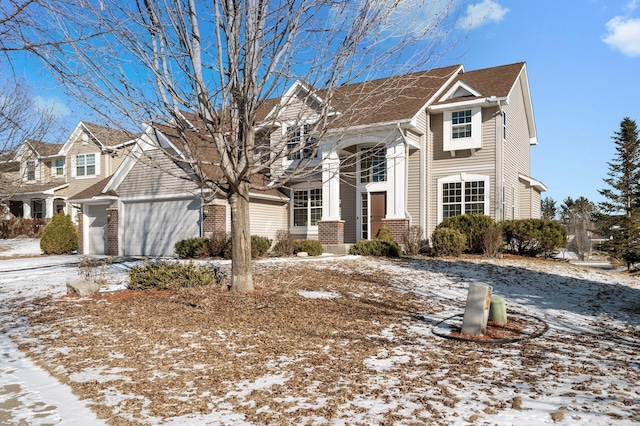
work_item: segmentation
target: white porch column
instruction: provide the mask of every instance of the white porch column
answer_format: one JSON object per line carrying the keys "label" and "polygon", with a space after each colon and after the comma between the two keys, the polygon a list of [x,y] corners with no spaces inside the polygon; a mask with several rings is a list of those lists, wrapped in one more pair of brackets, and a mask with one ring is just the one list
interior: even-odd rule
{"label": "white porch column", "polygon": [[31,205],[31,200],[22,200],[23,204],[23,218],[28,219],[32,218]]}
{"label": "white porch column", "polygon": [[339,163],[339,158],[337,152],[332,151],[323,156],[322,175],[322,221],[329,221],[340,220],[340,186]]}
{"label": "white porch column", "polygon": [[54,202],[53,198],[49,197],[45,199],[45,213],[44,218],[52,218],[54,214]]}
{"label": "white porch column", "polygon": [[389,192],[387,196],[387,210],[386,219],[405,219],[406,191],[407,193],[406,182],[406,161],[405,146],[401,138],[388,145],[386,154],[387,158]]}

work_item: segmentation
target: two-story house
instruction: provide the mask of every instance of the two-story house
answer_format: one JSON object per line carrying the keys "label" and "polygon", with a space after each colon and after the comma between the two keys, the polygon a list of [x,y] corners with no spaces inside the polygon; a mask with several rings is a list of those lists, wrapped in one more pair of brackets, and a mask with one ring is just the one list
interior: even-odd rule
{"label": "two-story house", "polygon": [[[279,229],[288,229],[296,238],[319,239],[327,250],[344,251],[344,245],[375,237],[380,227],[388,227],[398,241],[411,225],[420,225],[427,239],[440,221],[457,214],[482,213],[499,220],[539,217],[540,193],[547,188],[530,174],[530,148],[538,144],[526,66],[518,63],[467,72],[459,65],[338,87],[331,95],[297,81],[281,98],[266,101],[258,116],[257,137],[268,154],[281,156],[268,172],[275,181],[295,172],[286,185],[286,193],[255,193],[251,195],[251,233],[275,238]],[[172,254],[173,244],[183,238],[201,236],[214,229],[230,230],[230,210],[226,200],[220,198],[205,204],[197,181],[189,183],[193,172],[186,163],[181,163],[181,137],[169,126],[149,127],[112,177],[79,193],[70,200],[81,209],[81,245],[86,253],[141,255]],[[327,120],[321,133],[313,133],[324,116]],[[199,133],[195,127],[190,137]],[[310,173],[299,174],[301,168]],[[217,176],[213,169],[208,176]]]}
{"label": "two-story house", "polygon": [[125,131],[86,122],[80,122],[73,131],[64,144],[57,144],[31,140],[25,141],[19,148],[11,163],[15,164],[14,170],[3,174],[3,185],[0,189],[0,198],[14,217],[34,218],[50,218],[56,213],[62,211],[75,217],[75,212],[67,202],[69,197],[113,174],[125,157],[127,148],[134,143],[135,136]]}

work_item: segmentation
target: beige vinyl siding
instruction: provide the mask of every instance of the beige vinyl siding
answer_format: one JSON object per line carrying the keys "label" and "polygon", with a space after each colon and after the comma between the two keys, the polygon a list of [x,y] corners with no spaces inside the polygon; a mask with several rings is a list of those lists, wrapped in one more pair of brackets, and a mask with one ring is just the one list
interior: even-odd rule
{"label": "beige vinyl siding", "polygon": [[407,184],[408,182],[407,193],[407,208],[411,221],[410,225],[419,225],[420,211],[420,160],[421,150],[415,150],[409,154],[409,166]]}
{"label": "beige vinyl siding", "polygon": [[[507,115],[506,138],[504,141],[504,178],[505,186],[509,193],[512,187],[520,188],[519,173],[530,177],[530,145],[529,132],[521,84],[518,79],[511,93],[509,104],[502,106]],[[523,204],[520,199],[523,195],[519,189],[513,192],[518,199],[512,200],[507,200],[510,204],[512,201],[516,208],[515,214],[515,218],[528,217],[530,213],[518,211]],[[507,210],[505,217],[511,219],[511,211]]]}
{"label": "beige vinyl siding", "polygon": [[188,191],[195,191],[198,187],[196,183],[188,180],[182,179],[179,177],[186,177],[187,173],[173,162],[171,159],[160,150],[152,150],[150,151],[145,151],[116,190],[119,196],[167,195],[170,194],[182,194]]}
{"label": "beige vinyl siding", "polygon": [[357,208],[355,171],[356,169],[355,163],[341,167],[340,196],[341,219],[344,220],[344,243],[355,243],[357,239]]}
{"label": "beige vinyl siding", "polygon": [[288,204],[278,201],[273,201],[251,198],[250,203],[250,222],[251,234],[268,237],[275,242],[278,230],[288,229]]}
{"label": "beige vinyl siding", "polygon": [[482,148],[477,150],[474,154],[469,150],[455,151],[455,157],[451,157],[451,152],[443,151],[443,114],[435,114],[431,116],[431,123],[433,158],[430,164],[430,174],[431,183],[428,193],[428,214],[431,218],[427,231],[429,237],[437,224],[439,199],[438,201],[438,179],[462,173],[475,174],[488,176],[490,180],[490,187],[488,192],[490,203],[490,215],[495,218],[496,182],[496,120],[502,119],[497,107],[482,108]]}
{"label": "beige vinyl siding", "polygon": [[540,210],[541,194],[530,186],[529,182],[521,180],[519,187],[520,199],[519,208],[520,214],[519,219],[540,218]]}

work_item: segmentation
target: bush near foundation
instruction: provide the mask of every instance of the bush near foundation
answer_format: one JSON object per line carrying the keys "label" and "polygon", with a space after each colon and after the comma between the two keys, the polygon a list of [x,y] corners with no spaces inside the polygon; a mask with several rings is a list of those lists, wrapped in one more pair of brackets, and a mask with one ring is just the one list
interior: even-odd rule
{"label": "bush near foundation", "polygon": [[[252,259],[263,257],[267,252],[271,246],[271,241],[268,237],[252,235],[251,238],[251,255]],[[223,257],[226,259],[232,259],[232,239],[230,238],[227,242],[223,251]]]}
{"label": "bush near foundation", "polygon": [[67,254],[78,249],[78,233],[69,215],[59,213],[54,216],[44,229],[40,242],[40,247],[45,254]]}
{"label": "bush near foundation", "polygon": [[378,232],[376,238],[372,240],[361,240],[351,247],[348,254],[367,256],[398,257],[400,257],[402,253],[400,246],[394,241],[388,228],[382,227]]}
{"label": "bush near foundation", "polygon": [[551,255],[555,250],[566,247],[568,233],[566,227],[560,223],[545,219],[524,219],[520,220],[512,220],[501,223],[507,247],[514,253],[520,255],[534,257],[540,255]]}
{"label": "bush near foundation", "polygon": [[465,235],[458,230],[444,227],[439,228],[437,227],[432,234],[431,243],[435,256],[452,256],[457,257],[461,255],[465,247],[466,241]]}
{"label": "bush near foundation", "polygon": [[181,258],[200,258],[209,256],[209,242],[208,238],[200,237],[202,238],[191,238],[179,241],[175,244],[174,249],[176,253]]}
{"label": "bush near foundation", "polygon": [[489,216],[482,214],[465,214],[450,217],[442,221],[435,229],[449,228],[457,230],[464,235],[466,239],[465,246],[463,250],[468,253],[479,254],[483,254],[483,247],[482,234],[488,229],[496,225],[494,220]]}
{"label": "bush near foundation", "polygon": [[323,252],[322,244],[317,240],[310,240],[306,239],[304,240],[293,240],[293,252],[296,254],[301,252],[305,252],[309,254],[309,256],[320,256]]}
{"label": "bush near foundation", "polygon": [[176,290],[183,287],[210,285],[215,279],[215,273],[209,268],[201,266],[197,266],[192,263],[172,263],[161,261],[154,263],[147,263],[143,265],[136,265],[129,270],[129,288],[133,290]]}

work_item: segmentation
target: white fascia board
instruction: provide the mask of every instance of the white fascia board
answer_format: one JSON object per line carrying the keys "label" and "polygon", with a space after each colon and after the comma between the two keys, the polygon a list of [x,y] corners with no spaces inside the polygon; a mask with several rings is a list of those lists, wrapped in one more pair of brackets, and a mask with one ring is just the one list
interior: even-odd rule
{"label": "white fascia board", "polygon": [[547,191],[547,187],[541,182],[529,176],[519,173],[518,176],[521,179],[528,182],[529,184],[540,192],[544,192]]}
{"label": "white fascia board", "polygon": [[[537,133],[531,97],[529,84],[528,79],[528,74],[526,68],[526,64],[524,64],[518,78],[520,80],[522,89],[522,93],[524,100],[524,104],[528,127],[529,127],[530,145],[537,145]],[[514,81],[514,85],[511,90],[516,86]],[[511,91],[509,93],[511,96]]]}
{"label": "white fascia board", "polygon": [[81,132],[84,127],[84,125],[81,120],[76,127],[74,129],[63,145],[59,153],[66,156],[71,147],[78,139]]}
{"label": "white fascia board", "polygon": [[151,201],[175,200],[180,199],[200,199],[197,195],[192,192],[184,192],[180,193],[169,194],[155,195],[144,195],[122,196],[118,197],[119,200],[123,202]]}
{"label": "white fascia board", "polygon": [[470,93],[476,97],[484,96],[480,92],[468,84],[461,80],[453,84],[452,88],[445,93],[440,100],[440,102],[448,100],[461,88],[465,90]]}
{"label": "white fascia board", "polygon": [[87,133],[88,133],[92,136],[95,141],[97,141],[101,148],[101,151],[108,150],[107,146],[100,141],[95,135],[94,133],[90,131],[88,127],[81,121],[80,123]]}
{"label": "white fascia board", "polygon": [[489,97],[478,99],[450,103],[438,105],[430,106],[428,110],[435,111],[454,110],[466,107],[477,106],[481,106],[490,103],[504,102],[509,103],[509,97],[498,97],[492,96]]}
{"label": "white fascia board", "polygon": [[434,94],[428,99],[426,103],[422,106],[411,120],[411,124],[417,127],[417,123],[418,115],[424,112],[431,105],[435,102],[437,98],[441,96],[446,87],[448,87],[457,76],[460,72],[464,72],[464,68],[463,65],[459,65],[457,69],[453,72]]}
{"label": "white fascia board", "polygon": [[71,204],[106,204],[107,202],[111,203],[117,200],[119,198],[115,196],[108,196],[104,195],[106,196],[95,196],[91,198],[85,199],[77,199],[71,200]]}

